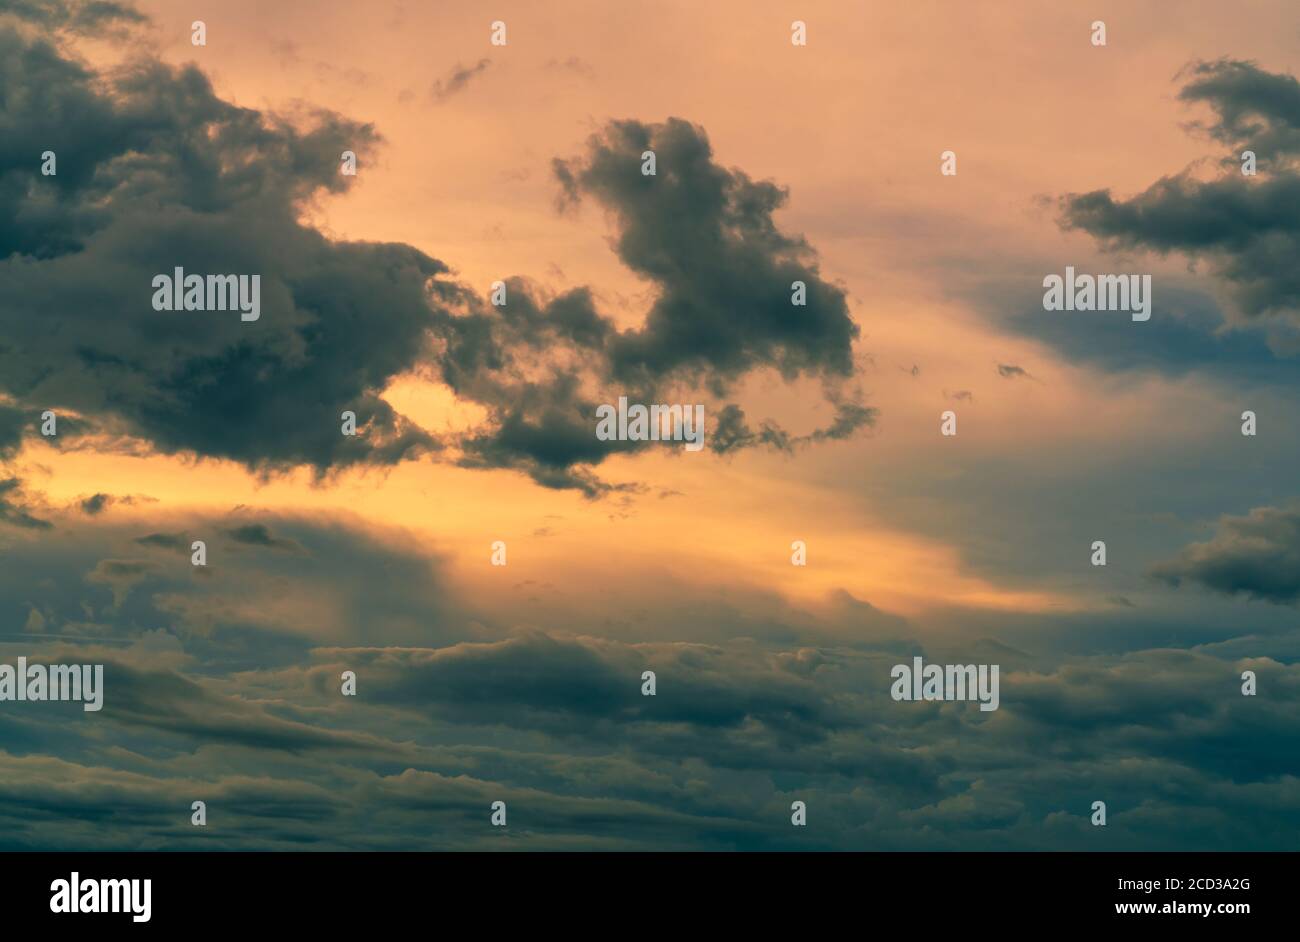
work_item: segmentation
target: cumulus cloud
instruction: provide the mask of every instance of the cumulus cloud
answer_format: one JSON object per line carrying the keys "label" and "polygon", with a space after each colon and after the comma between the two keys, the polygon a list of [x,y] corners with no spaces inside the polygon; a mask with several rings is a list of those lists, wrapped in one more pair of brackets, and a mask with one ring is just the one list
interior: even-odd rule
{"label": "cumulus cloud", "polygon": [[[842,289],[821,276],[812,246],[774,225],[786,191],[717,164],[703,130],[677,118],[660,124],[614,121],[592,138],[584,155],[554,165],[569,200],[590,198],[608,210],[617,223],[616,249],[623,262],[655,283],[659,292],[641,327],[619,331],[583,286],[556,295],[524,278],[509,279],[509,304],[498,309],[450,279],[448,265],[404,244],[333,241],[302,222],[302,207],[322,194],[343,192],[353,179],[338,172],[340,152],[370,153],[382,143],[376,128],[323,110],[288,117],[234,106],[219,98],[201,70],[144,59],[116,72],[96,72],[47,35],[0,23],[0,47],[9,88],[1,116],[12,144],[0,158],[0,380],[0,453],[15,450],[17,409],[54,408],[77,414],[67,433],[135,436],[159,451],[229,458],[264,474],[303,464],[322,474],[353,464],[390,464],[424,454],[444,454],[468,467],[515,467],[546,487],[576,488],[591,497],[637,487],[602,482],[592,469],[612,453],[648,447],[644,443],[600,442],[594,434],[596,404],[625,392],[646,403],[671,390],[702,389],[719,396],[753,369],[821,378],[837,411],[831,426],[799,437],[806,442],[845,437],[875,414],[839,388],[853,373],[852,345],[858,334]],[[443,441],[396,412],[380,395],[391,380],[433,361],[433,378],[487,411],[488,421],[463,436]],[[227,312],[154,311],[152,279],[178,267],[191,274],[255,273],[261,277],[262,316],[250,324]],[[488,65],[485,60],[439,84],[445,97]],[[55,151],[59,174],[43,177],[29,155]],[[640,175],[641,148],[658,150],[660,176]],[[340,435],[341,413],[356,412],[359,435]],[[791,282],[806,283],[807,305],[791,305]],[[40,23],[73,15],[48,8]]]}
{"label": "cumulus cloud", "polygon": [[[1062,225],[1094,235],[1106,247],[1121,250],[1148,250],[1163,254],[1173,252],[1209,260],[1228,287],[1237,310],[1247,319],[1285,318],[1294,323],[1300,308],[1300,275],[1293,261],[1300,253],[1300,85],[1292,75],[1268,72],[1252,62],[1224,59],[1191,65],[1179,96],[1185,101],[1207,104],[1215,113],[1214,120],[1196,124],[1216,140],[1231,146],[1224,173],[1211,181],[1200,180],[1189,170],[1163,178],[1129,199],[1119,199],[1107,189],[1065,196],[1060,201]],[[1257,177],[1241,174],[1241,150],[1254,149],[1259,163]]]}
{"label": "cumulus cloud", "polygon": [[1300,507],[1257,507],[1244,516],[1225,516],[1219,519],[1216,533],[1211,540],[1190,545],[1175,558],[1154,565],[1150,573],[1158,579],[1176,587],[1185,581],[1198,584],[1213,591],[1229,595],[1241,595],[1278,604],[1300,604]]}
{"label": "cumulus cloud", "polygon": [[[554,169],[569,202],[591,195],[617,218],[616,250],[623,262],[661,288],[642,328],[618,335],[610,350],[614,376],[629,383],[677,370],[695,372],[720,389],[754,366],[772,366],[789,378],[805,373],[847,376],[852,373],[851,347],[859,332],[849,315],[844,290],[821,277],[813,250],[802,237],[782,232],[771,218],[789,194],[771,181],[753,181],[742,170],[729,170],[717,164],[703,129],[673,117],[661,124],[614,120],[588,142],[587,154],[573,160],[555,160]],[[791,285],[796,280],[807,284],[808,302],[804,307],[791,304]],[[656,154],[656,176],[641,174],[642,153],[649,149]]]}
{"label": "cumulus cloud", "polygon": [[[93,73],[47,38],[0,24],[0,48],[7,73],[3,120],[13,145],[0,158],[0,337],[0,385],[20,404],[75,411],[103,425],[144,438],[161,452],[185,451],[234,459],[259,469],[306,463],[319,469],[359,462],[388,463],[435,446],[432,438],[396,415],[377,393],[391,377],[411,367],[423,352],[432,309],[426,283],[446,267],[408,246],[333,242],[296,220],[303,203],[320,192],[341,191],[349,179],[338,172],[338,155],[344,148],[364,152],[379,143],[374,128],[319,111],[296,124],[219,100],[202,72],[146,60],[110,76]],[[225,312],[154,312],[151,279],[178,266],[192,273],[260,273],[264,316],[250,325]],[[59,174],[44,178],[28,155],[49,149],[57,153]],[[338,434],[342,410],[355,410],[365,433],[350,439]]]}
{"label": "cumulus cloud", "polygon": [[[814,251],[803,238],[780,231],[772,217],[788,195],[773,182],[751,180],[742,170],[725,168],[716,161],[704,130],[672,117],[665,122],[612,121],[589,139],[583,155],[553,162],[565,208],[592,199],[611,216],[616,230],[612,243],[621,261],[656,285],[656,296],[641,326],[622,330],[597,308],[589,287],[552,295],[523,278],[506,279],[507,305],[489,308],[478,304],[462,316],[439,315],[439,331],[446,339],[440,363],[443,377],[458,394],[486,406],[493,418],[487,426],[465,437],[462,463],[472,467],[515,467],[545,486],[579,488],[591,497],[618,489],[598,479],[591,469],[611,454],[654,447],[653,443],[596,440],[592,432],[596,406],[626,394],[631,402],[681,401],[683,395],[724,397],[744,376],[759,370],[773,370],[789,382],[805,376],[820,381],[834,416],[828,426],[796,435],[765,419],[757,433],[748,428],[741,405],[724,403],[708,432],[715,453],[762,445],[789,452],[797,446],[845,438],[874,423],[877,413],[844,386],[854,375],[853,346],[859,332],[842,289],[821,276]],[[641,174],[643,151],[656,152],[656,175]],[[795,280],[805,284],[807,305],[790,303]]]}

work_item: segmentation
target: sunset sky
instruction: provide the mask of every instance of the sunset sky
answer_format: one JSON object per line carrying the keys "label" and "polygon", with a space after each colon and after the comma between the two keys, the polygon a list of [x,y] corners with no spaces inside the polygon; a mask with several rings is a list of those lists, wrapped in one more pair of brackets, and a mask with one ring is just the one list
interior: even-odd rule
{"label": "sunset sky", "polygon": [[[105,706],[0,702],[0,845],[12,849],[1292,849],[1300,814],[1300,429],[1300,44],[1296,3],[666,2],[150,2],[0,1],[0,662],[105,663]],[[596,440],[594,406],[619,399],[705,405],[706,448]],[[892,701],[889,668],[916,655],[936,663],[1001,665],[1001,707]],[[175,269],[262,274],[262,315],[152,309],[151,277]],[[1153,315],[1043,310],[1043,277],[1077,271],[1152,275]],[[808,282],[809,306],[790,306],[791,278]],[[509,803],[509,827],[488,825],[492,801]],[[365,426],[354,440],[339,434],[345,408]],[[808,827],[790,826],[793,800],[808,803]],[[191,540],[207,542],[207,567],[190,565]],[[208,826],[190,825],[192,801],[207,802]],[[358,154],[356,177],[339,173],[341,151]],[[357,696],[339,694],[343,670],[357,672]],[[1257,153],[1258,175],[1240,174],[1242,150]],[[657,672],[657,696],[641,696],[642,671]],[[1095,800],[1107,802],[1107,827],[1089,824]],[[43,411],[59,415],[58,435],[41,436]],[[640,174],[645,148],[656,150],[657,176]],[[794,19],[807,22],[807,46],[791,45]],[[488,302],[497,280],[510,289],[504,309]],[[944,410],[957,413],[958,434],[939,434]],[[507,24],[507,45],[489,43],[493,20]]]}

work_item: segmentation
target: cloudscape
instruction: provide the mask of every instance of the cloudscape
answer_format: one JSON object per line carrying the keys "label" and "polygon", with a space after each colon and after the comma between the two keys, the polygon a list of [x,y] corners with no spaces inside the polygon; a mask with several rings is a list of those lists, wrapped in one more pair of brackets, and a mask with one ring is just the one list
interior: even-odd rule
{"label": "cloudscape", "polygon": [[615,3],[254,3],[0,1],[0,665],[0,847],[9,850],[1291,850],[1300,818],[1300,113],[1293,2],[1140,4],[849,4],[663,0],[632,29]]}

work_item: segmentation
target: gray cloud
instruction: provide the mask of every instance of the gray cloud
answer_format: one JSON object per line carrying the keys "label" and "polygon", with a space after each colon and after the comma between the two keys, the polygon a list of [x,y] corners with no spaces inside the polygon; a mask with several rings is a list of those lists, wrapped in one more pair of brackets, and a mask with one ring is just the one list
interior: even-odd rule
{"label": "gray cloud", "polygon": [[[462,440],[463,464],[472,467],[515,467],[544,486],[576,488],[593,497],[620,489],[599,480],[590,469],[612,454],[655,446],[648,443],[600,441],[594,437],[595,406],[626,394],[632,402],[664,402],[698,388],[719,397],[751,370],[772,369],[789,381],[801,376],[821,378],[825,400],[836,409],[830,425],[799,435],[765,419],[757,433],[748,428],[739,404],[724,405],[709,433],[715,453],[763,444],[788,452],[801,445],[846,438],[875,421],[877,412],[840,388],[854,374],[852,346],[858,335],[843,290],[821,277],[812,248],[800,237],[781,233],[771,216],[787,197],[783,189],[718,165],[703,130],[676,117],[660,124],[615,120],[589,139],[583,156],[553,162],[566,207],[590,197],[611,213],[616,229],[614,248],[625,265],[655,282],[659,292],[641,327],[622,331],[596,308],[590,289],[580,288],[553,296],[522,278],[506,279],[508,304],[490,308],[477,303],[458,316],[439,315],[439,330],[447,339],[440,365],[444,378],[458,394],[489,407],[493,422]],[[656,150],[657,176],[641,175],[642,150]],[[791,283],[797,280],[807,285],[807,306],[791,304]]]}
{"label": "gray cloud", "polygon": [[[1288,155],[1300,155],[1300,84],[1293,75],[1267,72],[1252,62],[1224,58],[1211,62],[1196,62],[1185,71],[1186,83],[1178,96],[1184,101],[1209,104],[1216,113],[1216,120],[1210,122],[1192,121],[1190,125],[1235,148],[1243,146],[1254,150],[1265,169],[1274,166],[1275,161]],[[1239,166],[1239,153],[1225,159],[1234,166]]]}
{"label": "gray cloud", "polygon": [[1216,535],[1207,542],[1192,544],[1175,558],[1155,565],[1151,570],[1152,576],[1177,587],[1184,581],[1196,583],[1214,591],[1230,595],[1241,595],[1278,604],[1300,604],[1300,507],[1257,507],[1244,516],[1225,516],[1219,519]]}
{"label": "gray cloud", "polygon": [[[796,438],[807,442],[846,437],[874,414],[838,389],[853,373],[851,346],[857,335],[842,289],[823,279],[807,241],[779,231],[772,218],[786,191],[716,164],[703,130],[677,118],[658,125],[614,121],[591,140],[584,156],[554,165],[569,199],[592,198],[613,212],[620,259],[661,288],[642,328],[621,331],[597,309],[588,287],[554,295],[522,278],[509,279],[510,303],[497,309],[447,278],[448,266],[407,245],[331,241],[299,221],[304,202],[350,185],[337,166],[343,149],[367,154],[382,142],[374,128],[321,110],[293,121],[224,103],[197,67],[173,68],[148,58],[120,73],[97,75],[48,38],[0,25],[0,54],[15,65],[2,119],[14,137],[0,165],[0,389],[15,401],[0,418],[0,449],[14,450],[11,410],[49,407],[79,413],[68,434],[137,436],[158,450],[229,458],[265,474],[304,464],[321,473],[356,463],[388,464],[453,447],[465,467],[516,467],[545,487],[576,488],[591,497],[639,488],[600,481],[592,469],[611,454],[647,446],[595,440],[595,406],[619,391],[648,402],[669,391],[702,385],[717,396],[755,368],[822,378],[837,415],[830,426]],[[389,380],[429,361],[458,396],[488,409],[489,421],[453,442],[442,441],[395,412],[379,395]],[[258,273],[262,279],[262,318],[250,324],[227,312],[156,312],[151,307],[153,277],[179,266],[191,273]],[[661,176],[647,179],[638,172],[641,146],[658,149]],[[49,148],[58,154],[59,174],[43,178],[29,156]],[[452,75],[442,90],[449,94],[487,66],[485,61]],[[338,429],[343,410],[356,412],[361,434],[348,438]],[[807,306],[790,305],[790,283],[807,283]]]}
{"label": "gray cloud", "polygon": [[[617,216],[616,250],[625,265],[655,282],[661,290],[642,328],[616,336],[610,349],[613,377],[633,384],[677,370],[695,374],[719,389],[755,366],[775,366],[787,379],[804,373],[844,377],[852,374],[851,348],[859,329],[849,316],[844,291],[821,277],[813,250],[802,237],[779,231],[771,216],[787,200],[787,192],[771,182],[751,180],[743,171],[719,167],[703,129],[673,117],[660,125],[616,120],[589,140],[586,154],[576,160],[555,160],[554,170],[570,203],[591,196]],[[807,283],[807,306],[791,304],[791,284],[798,279]],[[643,176],[640,169],[643,151],[655,151],[657,176]]]}
{"label": "gray cloud", "polygon": [[23,435],[27,422],[27,418],[22,410],[8,406],[0,401],[0,460],[5,460],[13,456],[21,446]]}
{"label": "gray cloud", "polygon": [[[1225,174],[1211,181],[1200,181],[1187,172],[1163,178],[1129,200],[1116,199],[1108,189],[1065,196],[1060,201],[1062,226],[1088,232],[1109,249],[1181,253],[1209,259],[1229,287],[1238,310],[1249,319],[1284,315],[1293,320],[1300,307],[1300,275],[1293,261],[1300,253],[1300,93],[1300,85],[1293,76],[1266,72],[1253,63],[1226,59],[1193,65],[1179,97],[1211,106],[1217,117],[1204,127],[1213,138],[1234,145]],[[1240,173],[1239,149],[1255,148],[1262,167],[1253,179]]]}
{"label": "gray cloud", "polygon": [[155,546],[180,550],[188,550],[189,544],[183,534],[176,534],[154,533],[135,539],[137,543],[147,546]]}
{"label": "gray cloud", "polygon": [[22,483],[18,478],[0,479],[0,523],[27,529],[50,529],[53,525],[46,520],[34,516],[27,505],[23,491]]}
{"label": "gray cloud", "polygon": [[226,535],[236,542],[241,544],[294,551],[301,551],[302,547],[293,540],[284,539],[273,536],[266,524],[254,523],[231,528],[224,531]]}
{"label": "gray cloud", "polygon": [[436,81],[431,90],[432,97],[437,101],[444,101],[466,88],[475,76],[482,74],[491,65],[491,60],[484,58],[472,66],[465,66],[458,64],[443,78]]}
{"label": "gray cloud", "polygon": [[128,4],[105,0],[7,0],[1,12],[49,29],[65,30],[74,33],[119,35],[133,26],[147,22],[147,18]]}
{"label": "gray cloud", "polygon": [[[817,738],[849,721],[818,693],[812,679],[779,657],[755,663],[733,661],[725,648],[705,645],[665,644],[634,646],[585,638],[568,640],[534,632],[491,643],[466,643],[436,650],[362,649],[316,651],[319,658],[353,666],[366,681],[369,702],[435,714],[448,721],[469,724],[508,724],[515,728],[537,727],[566,738],[576,733],[575,721],[580,719],[583,737],[618,739],[633,734],[631,724],[686,724],[714,729],[738,729],[746,725]],[[671,696],[650,699],[640,693],[642,671],[652,669],[671,683]],[[333,667],[313,673],[315,688],[328,691],[339,671]]]}
{"label": "gray cloud", "polygon": [[[38,742],[67,756],[1,754],[0,821],[33,814],[45,822],[39,842],[24,825],[4,831],[10,844],[57,847],[86,837],[83,822],[100,821],[89,845],[100,849],[146,847],[162,832],[186,847],[205,837],[172,824],[197,795],[221,811],[223,847],[410,848],[411,833],[437,832],[442,847],[478,848],[489,835],[482,819],[490,800],[506,799],[522,846],[550,848],[1082,849],[1096,839],[1086,823],[1092,800],[1102,796],[1111,810],[1107,838],[1117,849],[1281,848],[1296,818],[1288,757],[1300,745],[1292,718],[1300,696],[1300,669],[1265,658],[1237,662],[1195,651],[1154,650],[1003,669],[1002,709],[986,716],[968,704],[902,704],[888,699],[889,667],[906,654],[866,655],[839,646],[783,650],[737,641],[722,645],[628,643],[527,633],[505,641],[438,648],[319,648],[306,664],[193,680],[169,668],[128,665],[130,653],[113,658],[105,710],[96,720],[5,714],[0,729],[7,743]],[[788,828],[789,801],[797,796],[817,812],[817,828]],[[1247,665],[1261,676],[1259,700],[1240,697],[1238,674]],[[345,665],[359,674],[356,699],[338,696],[338,673]],[[657,670],[658,696],[640,696],[640,670]],[[929,660],[977,654],[964,647],[926,651]]]}
{"label": "gray cloud", "polygon": [[102,493],[98,493],[88,498],[82,500],[79,504],[82,511],[88,515],[94,516],[100,513],[113,502],[113,496]]}
{"label": "gray cloud", "polygon": [[[296,221],[299,205],[318,191],[340,191],[349,179],[338,173],[338,156],[344,148],[364,152],[379,141],[373,128],[321,112],[302,127],[219,101],[202,73],[147,60],[113,77],[94,75],[47,39],[0,25],[0,50],[13,67],[3,118],[14,144],[0,160],[0,281],[0,384],[19,404],[72,410],[148,440],[161,451],[188,451],[231,458],[260,469],[305,462],[320,469],[356,462],[391,462],[437,445],[377,397],[389,378],[411,367],[424,351],[431,305],[423,284],[446,267],[407,246],[331,242]],[[151,306],[151,278],[176,266],[199,273],[259,273],[263,279],[263,317],[250,325],[225,312],[155,312]],[[365,433],[351,440],[339,434],[339,412],[355,410]],[[48,149],[58,154],[58,176],[42,177],[30,156]],[[40,326],[58,320],[58,332]],[[354,326],[365,310],[365,329]]]}
{"label": "gray cloud", "polygon": [[[212,519],[86,517],[71,507],[58,520],[76,539],[32,542],[0,572],[0,617],[12,624],[39,610],[43,631],[0,639],[0,657],[106,663],[105,707],[95,715],[61,703],[0,714],[0,831],[8,848],[410,848],[412,833],[436,833],[441,847],[480,849],[491,836],[481,820],[490,800],[508,800],[519,846],[542,848],[851,849],[1057,849],[1089,846],[1088,809],[1097,796],[1109,801],[1108,839],[1118,848],[1272,848],[1294,829],[1295,808],[1286,757],[1294,752],[1300,668],[1287,662],[1295,633],[1257,633],[1190,650],[1138,649],[1109,654],[1052,653],[1012,647],[969,626],[942,640],[843,592],[813,612],[790,608],[761,593],[662,583],[650,617],[577,616],[567,605],[531,610],[528,628],[463,610],[434,560],[387,535],[299,518],[245,512]],[[960,703],[907,704],[889,699],[890,667],[917,654],[932,662],[1002,664],[1001,708],[991,715]],[[243,553],[210,546],[210,575],[200,578],[182,555],[188,534],[245,532],[255,545],[291,539],[303,553]],[[209,835],[187,826],[189,802],[203,797],[223,826]],[[789,802],[798,797],[816,812],[817,828],[788,828]],[[1261,678],[1259,698],[1242,698],[1238,675],[1247,666]],[[341,671],[357,672],[357,697],[339,695]],[[657,672],[657,697],[641,696],[642,671]],[[1077,624],[1070,635],[1094,637],[1104,625]],[[626,636],[618,640],[586,634],[589,627]]]}

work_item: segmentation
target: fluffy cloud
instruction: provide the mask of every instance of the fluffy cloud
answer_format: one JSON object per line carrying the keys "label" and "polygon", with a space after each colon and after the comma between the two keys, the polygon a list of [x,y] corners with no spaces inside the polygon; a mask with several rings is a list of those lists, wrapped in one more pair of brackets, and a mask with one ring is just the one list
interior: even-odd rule
{"label": "fluffy cloud", "polygon": [[[1185,101],[1209,104],[1217,118],[1202,127],[1217,140],[1232,146],[1225,173],[1209,182],[1195,178],[1190,171],[1165,177],[1130,199],[1117,199],[1107,190],[1067,196],[1061,202],[1063,225],[1086,231],[1112,249],[1181,253],[1209,259],[1229,286],[1237,309],[1247,318],[1285,317],[1294,322],[1300,309],[1300,275],[1293,260],[1300,254],[1300,85],[1293,76],[1266,72],[1253,63],[1226,59],[1193,65],[1180,96]],[[1260,172],[1254,179],[1240,173],[1241,150],[1255,150]]]}
{"label": "fluffy cloud", "polygon": [[1214,591],[1230,595],[1242,595],[1279,604],[1300,604],[1300,507],[1257,507],[1244,516],[1225,516],[1220,519],[1216,534],[1210,541],[1190,545],[1175,558],[1155,565],[1151,570],[1153,576],[1173,586],[1185,581],[1199,584]]}
{"label": "fluffy cloud", "polygon": [[[841,289],[821,277],[810,245],[772,222],[785,191],[715,163],[703,130],[677,118],[658,125],[616,121],[591,140],[584,156],[555,164],[566,194],[600,201],[618,222],[617,248],[624,263],[657,283],[659,295],[641,328],[619,332],[584,287],[556,296],[522,278],[511,279],[509,304],[498,309],[447,278],[448,266],[407,245],[332,241],[301,221],[303,206],[321,194],[342,192],[353,180],[338,171],[341,151],[369,154],[382,142],[374,127],[323,111],[287,118],[231,105],[218,97],[201,71],[144,60],[115,73],[99,73],[72,57],[49,34],[3,22],[0,40],[8,88],[0,117],[11,145],[0,159],[0,362],[0,453],[15,449],[14,410],[52,408],[84,417],[62,431],[136,436],[158,450],[228,458],[264,472],[307,464],[321,473],[356,463],[386,464],[445,450],[466,467],[516,467],[544,486],[580,489],[591,497],[625,488],[599,481],[592,469],[609,455],[646,444],[598,441],[594,435],[595,405],[625,392],[647,403],[671,388],[704,388],[718,395],[752,369],[823,378],[836,413],[831,425],[801,440],[841,439],[874,416],[838,388],[853,375],[852,344],[858,334]],[[380,395],[391,380],[433,360],[437,379],[489,412],[488,422],[454,441],[441,441],[396,412]],[[152,278],[178,267],[189,273],[260,274],[262,317],[248,324],[229,312],[154,312]],[[32,5],[25,18],[55,29],[90,9]],[[659,150],[659,177],[642,177],[638,160],[643,145]],[[56,152],[58,175],[43,177],[32,155]],[[357,413],[360,435],[340,435],[340,414]],[[807,306],[790,304],[791,281],[807,283]]]}
{"label": "fluffy cloud", "polygon": [[[341,150],[367,151],[379,140],[373,128],[321,112],[301,126],[228,104],[217,97],[202,72],[145,61],[110,77],[93,73],[49,39],[0,23],[0,48],[7,73],[3,120],[11,145],[0,158],[0,338],[2,390],[30,408],[70,409],[107,428],[145,438],[157,449],[231,458],[259,468],[308,463],[322,469],[355,462],[391,462],[435,445],[431,438],[396,415],[377,393],[391,377],[410,368],[425,349],[432,304],[425,283],[446,267],[407,246],[332,242],[296,221],[301,205],[316,194],[346,187],[337,165]],[[260,273],[264,316],[250,325],[225,312],[154,312],[152,278],[177,266],[199,273]],[[339,413],[356,410],[366,433],[350,440],[339,434]],[[58,174],[45,178],[32,158],[48,149],[57,153]]]}
{"label": "fluffy cloud", "polygon": [[[772,217],[788,195],[776,185],[718,165],[702,128],[674,118],[658,124],[614,120],[590,138],[582,156],[553,162],[565,208],[591,198],[612,217],[616,231],[612,241],[621,262],[654,284],[657,294],[641,326],[623,331],[597,310],[588,287],[545,298],[523,278],[507,280],[508,304],[441,321],[447,344],[441,362],[444,378],[457,393],[485,405],[494,416],[490,426],[466,439],[463,463],[475,467],[517,467],[545,486],[576,487],[593,496],[612,489],[589,470],[613,453],[655,447],[650,443],[596,441],[591,431],[595,407],[625,394],[634,402],[663,402],[669,394],[723,397],[747,373],[774,370],[789,382],[801,377],[819,378],[834,415],[828,426],[802,434],[790,434],[768,419],[752,432],[738,403],[722,404],[709,427],[713,450],[720,453],[761,445],[790,452],[796,446],[846,438],[875,422],[876,410],[859,403],[857,393],[844,388],[854,375],[853,346],[860,330],[850,316],[844,291],[821,276],[813,249],[800,237],[781,232]],[[791,285],[798,280],[806,285],[807,305],[791,304]],[[641,174],[643,151],[656,152],[656,175]]]}

